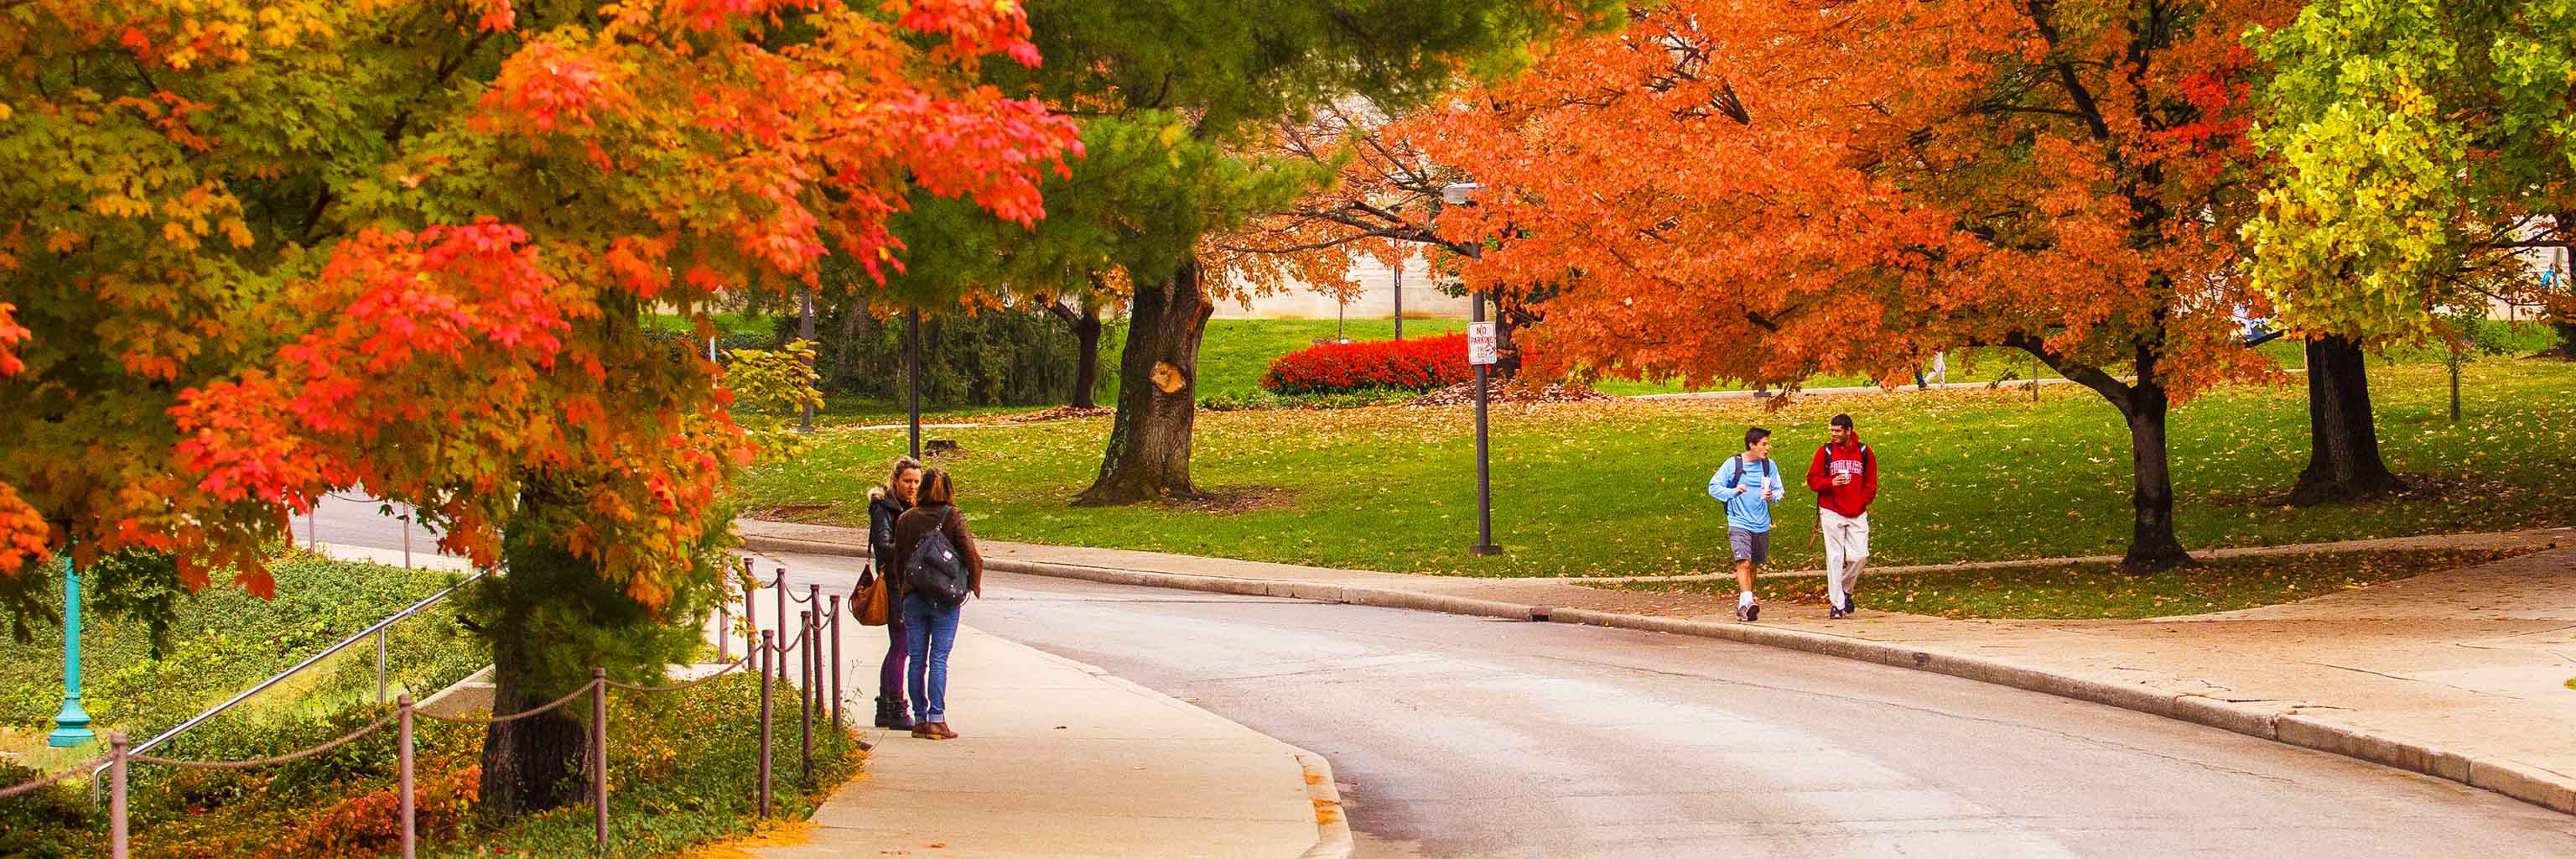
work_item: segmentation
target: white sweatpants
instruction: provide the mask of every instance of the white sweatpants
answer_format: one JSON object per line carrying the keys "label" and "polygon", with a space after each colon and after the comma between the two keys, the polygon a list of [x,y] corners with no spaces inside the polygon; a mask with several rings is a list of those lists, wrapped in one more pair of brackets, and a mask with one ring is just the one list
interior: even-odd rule
{"label": "white sweatpants", "polygon": [[1856,586],[1862,568],[1868,557],[1869,524],[1866,512],[1856,517],[1846,517],[1832,510],[1819,508],[1825,556],[1824,570],[1830,605],[1838,607],[1843,605],[1847,593]]}

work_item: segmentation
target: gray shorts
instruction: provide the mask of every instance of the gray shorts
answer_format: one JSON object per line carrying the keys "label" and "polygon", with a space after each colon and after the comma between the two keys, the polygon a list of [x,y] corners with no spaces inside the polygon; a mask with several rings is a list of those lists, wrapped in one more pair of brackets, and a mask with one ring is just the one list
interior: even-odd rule
{"label": "gray shorts", "polygon": [[1767,563],[1771,535],[1769,531],[1755,532],[1731,526],[1728,530],[1730,544],[1735,561],[1750,561],[1757,565]]}

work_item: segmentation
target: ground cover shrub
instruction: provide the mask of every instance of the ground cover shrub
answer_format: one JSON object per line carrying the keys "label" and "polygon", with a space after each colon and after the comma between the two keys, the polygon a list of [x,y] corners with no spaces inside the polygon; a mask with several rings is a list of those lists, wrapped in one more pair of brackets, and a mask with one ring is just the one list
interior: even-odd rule
{"label": "ground cover shrub", "polygon": [[1466,360],[1466,338],[1463,333],[1411,339],[1320,344],[1275,358],[1262,380],[1262,387],[1280,395],[1345,394],[1371,390],[1430,391],[1467,380],[1471,372]]}
{"label": "ground cover shrub", "polygon": [[[390,726],[359,740],[305,760],[245,770],[185,770],[156,766],[135,766],[130,794],[134,856],[141,859],[393,856],[399,845],[396,733]],[[759,679],[739,672],[689,689],[662,693],[615,691],[610,694],[609,760],[611,857],[661,857],[754,829]],[[593,856],[591,809],[578,804],[530,816],[494,831],[473,825],[483,726],[422,720],[417,723],[415,770],[422,856]],[[32,798],[0,801],[0,856],[24,859],[102,855],[107,821],[91,809],[83,779]],[[181,759],[224,760],[272,755],[334,739],[384,716],[389,709],[370,704],[346,706],[321,719],[226,725],[191,732],[155,754]],[[775,814],[788,820],[809,816],[825,794],[857,773],[863,759],[852,734],[817,726],[813,782],[801,783],[793,719],[776,735]],[[0,765],[0,781],[15,784],[20,773]],[[587,714],[586,699],[567,705]]]}
{"label": "ground cover shrub", "polygon": [[[271,564],[278,588],[275,599],[263,600],[226,583],[172,600],[173,616],[163,647],[156,654],[148,622],[94,611],[83,617],[84,704],[99,731],[122,730],[139,740],[169,727],[390,614],[448,586],[456,578],[449,573],[334,560],[291,551]],[[395,626],[388,640],[388,667],[393,680],[423,694],[458,680],[483,664],[480,647],[465,637],[444,602]],[[61,702],[61,627],[38,624],[26,643],[0,640],[0,724],[36,730],[49,725]],[[351,647],[340,664],[317,667],[304,688],[342,697],[374,696],[373,647]],[[60,601],[58,577],[47,599]]]}
{"label": "ground cover shrub", "polygon": [[[1949,570],[1866,573],[1855,598],[1867,609],[1964,618],[2073,619],[2128,619],[2211,613],[2296,601],[2422,574],[2476,565],[2516,554],[2491,550],[2391,550],[2306,553],[2209,558],[2201,565],[2138,576],[2122,573],[2116,563],[2059,563]],[[1716,606],[1731,606],[1737,592],[1734,581],[1689,581],[1593,584],[1606,589],[1706,594]],[[1766,599],[1825,607],[1822,578],[1767,579],[1762,587]]]}

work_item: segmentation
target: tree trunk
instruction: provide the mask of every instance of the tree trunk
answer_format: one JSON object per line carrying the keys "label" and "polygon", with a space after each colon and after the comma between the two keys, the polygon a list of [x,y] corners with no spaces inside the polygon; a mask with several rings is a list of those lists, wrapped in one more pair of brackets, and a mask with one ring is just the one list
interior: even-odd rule
{"label": "tree trunk", "polygon": [[2399,489],[2400,483],[2384,464],[2377,446],[2363,353],[2357,343],[2338,337],[2318,337],[2307,340],[2311,459],[2292,492],[2291,503],[2301,505],[2357,498]]}
{"label": "tree trunk", "polygon": [[[582,707],[578,701],[540,715],[486,726],[477,810],[485,826],[496,826],[525,815],[566,805],[579,795],[577,777],[587,751],[587,732],[573,714]],[[535,684],[540,641],[501,630],[491,636],[495,685],[492,715],[503,716],[527,711],[567,694],[572,688],[541,687]]]}
{"label": "tree trunk", "polygon": [[2133,535],[2121,566],[2128,572],[2154,572],[2194,562],[2178,541],[2173,519],[2174,500],[2167,443],[2168,397],[2161,387],[2142,378],[2129,392],[2129,402],[2122,410],[2132,436],[2133,484]]}
{"label": "tree trunk", "polygon": [[1070,402],[1071,408],[1082,409],[1096,408],[1094,397],[1098,371],[1098,345],[1104,329],[1097,306],[1084,303],[1078,312],[1059,301],[1049,305],[1049,310],[1068,325],[1077,340],[1079,350]]}
{"label": "tree trunk", "polygon": [[2121,565],[2124,573],[2148,573],[2196,563],[2180,544],[2173,519],[2174,505],[2167,428],[2171,399],[2158,380],[2154,352],[2144,344],[2138,348],[2137,382],[2126,385],[2099,367],[2068,360],[2047,349],[2037,338],[2015,336],[2006,344],[2024,350],[2065,378],[2085,386],[2111,402],[2130,430],[2132,459],[2132,536]]}
{"label": "tree trunk", "polygon": [[1202,267],[1194,256],[1187,258],[1169,278],[1150,286],[1140,284],[1131,303],[1126,345],[1122,353],[1120,385],[1113,428],[1097,480],[1074,501],[1077,506],[1116,505],[1169,497],[1198,497],[1190,481],[1189,466],[1194,419],[1196,358],[1213,305],[1204,292]]}

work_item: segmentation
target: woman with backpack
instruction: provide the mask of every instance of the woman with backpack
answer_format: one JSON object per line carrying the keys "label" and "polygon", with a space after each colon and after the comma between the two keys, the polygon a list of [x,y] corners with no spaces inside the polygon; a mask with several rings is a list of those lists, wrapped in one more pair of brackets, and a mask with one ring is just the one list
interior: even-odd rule
{"label": "woman with backpack", "polygon": [[[890,586],[900,569],[895,560],[895,521],[915,505],[924,466],[908,455],[895,458],[888,484],[869,490],[870,552],[877,565],[875,575],[887,577]],[[887,612],[888,649],[882,661],[874,724],[878,727],[905,731],[914,726],[905,699],[905,668],[909,645],[900,611]],[[854,609],[861,603],[861,597],[854,593],[851,602]],[[868,583],[863,577],[860,586],[863,592]]]}
{"label": "woman with backpack", "polygon": [[954,739],[960,736],[946,725],[945,700],[948,661],[965,598],[979,595],[983,564],[962,512],[955,506],[952,480],[943,470],[929,469],[922,474],[916,505],[897,518],[894,529],[893,582],[906,637],[909,662],[906,681],[911,700],[914,737],[933,739]]}

